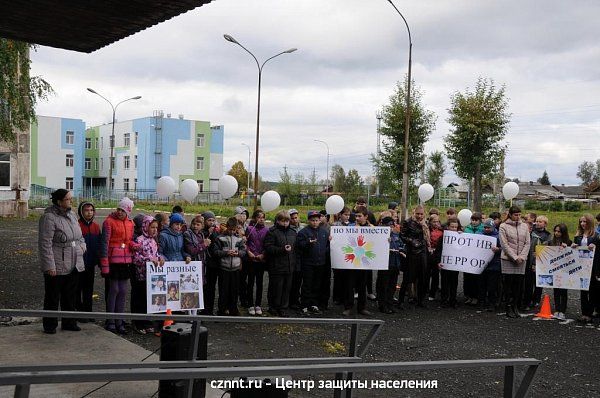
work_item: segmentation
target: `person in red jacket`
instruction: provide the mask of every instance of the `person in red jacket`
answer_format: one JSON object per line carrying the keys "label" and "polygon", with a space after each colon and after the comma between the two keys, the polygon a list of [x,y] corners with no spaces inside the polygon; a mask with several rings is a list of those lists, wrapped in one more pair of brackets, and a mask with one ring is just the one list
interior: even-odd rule
{"label": "person in red jacket", "polygon": [[[137,245],[133,239],[134,229],[134,224],[130,217],[134,204],[129,198],[125,197],[119,202],[117,209],[107,217],[103,224],[100,265],[101,264],[101,275],[109,280],[109,290],[105,294],[107,295],[106,312],[123,313],[128,292],[128,281],[130,274],[133,252]],[[106,330],[122,334],[126,334],[123,320],[106,320]]]}

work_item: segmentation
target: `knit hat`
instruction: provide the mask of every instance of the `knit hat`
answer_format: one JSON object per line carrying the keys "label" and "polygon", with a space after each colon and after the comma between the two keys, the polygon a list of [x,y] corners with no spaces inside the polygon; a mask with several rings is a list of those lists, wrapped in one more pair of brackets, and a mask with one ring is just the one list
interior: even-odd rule
{"label": "knit hat", "polygon": [[289,210],[288,213],[290,216],[294,214],[299,214],[298,210],[294,208],[293,208]]}
{"label": "knit hat", "polygon": [[495,228],[495,225],[493,219],[489,218],[483,222],[483,227]]}
{"label": "knit hat", "polygon": [[245,213],[248,219],[249,216],[249,213],[247,209],[245,207],[241,206],[237,206],[234,211],[235,216],[236,215]]}
{"label": "knit hat", "polygon": [[134,206],[134,202],[130,199],[127,197],[123,197],[118,204],[117,208],[122,210],[126,213],[128,217],[130,216]]}
{"label": "knit hat", "polygon": [[182,215],[178,213],[172,213],[169,219],[169,225],[176,223],[184,224],[185,222],[185,221]]}
{"label": "knit hat", "polygon": [[213,212],[209,211],[206,211],[201,214],[202,216],[205,220],[210,219],[210,218],[215,219],[215,214]]}

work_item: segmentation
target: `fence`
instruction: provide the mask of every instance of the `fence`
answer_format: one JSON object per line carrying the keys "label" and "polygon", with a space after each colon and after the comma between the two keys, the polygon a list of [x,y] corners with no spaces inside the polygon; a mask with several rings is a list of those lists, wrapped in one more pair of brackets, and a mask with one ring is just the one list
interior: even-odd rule
{"label": "fence", "polygon": [[[410,371],[441,369],[496,367],[504,367],[504,398],[526,397],[541,361],[532,358],[402,362],[359,363],[370,345],[379,333],[384,321],[371,319],[283,318],[208,316],[129,314],[68,312],[62,311],[0,310],[0,316],[56,317],[93,317],[97,319],[158,320],[170,319],[193,323],[191,358],[186,361],[163,361],[155,363],[119,363],[0,366],[0,385],[15,385],[15,398],[28,398],[31,384],[98,382],[103,381],[121,381],[187,379],[191,385],[195,379],[289,375],[334,374],[336,379],[343,387],[334,390],[334,398],[352,398],[353,374],[357,372]],[[199,343],[199,327],[201,322],[259,323],[264,324],[319,324],[323,325],[342,324],[351,325],[347,357],[254,359],[238,360],[196,360],[195,356]],[[520,384],[515,382],[515,370],[516,366],[528,366]],[[359,344],[358,337],[359,325],[370,326],[368,333]],[[188,388],[188,398],[192,396],[192,388]]]}

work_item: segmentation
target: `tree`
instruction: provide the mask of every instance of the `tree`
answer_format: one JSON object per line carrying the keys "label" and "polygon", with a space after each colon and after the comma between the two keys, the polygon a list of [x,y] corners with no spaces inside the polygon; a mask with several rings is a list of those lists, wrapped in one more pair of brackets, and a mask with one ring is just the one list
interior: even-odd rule
{"label": "tree", "polygon": [[536,181],[539,183],[543,185],[551,185],[551,183],[549,179],[549,177],[546,170],[544,170],[542,177],[541,177]]}
{"label": "tree", "polygon": [[248,171],[246,170],[242,161],[237,161],[239,162],[234,163],[231,168],[227,173],[235,178],[238,183],[238,191],[246,191],[248,184]]}
{"label": "tree", "polygon": [[595,163],[589,161],[585,161],[578,166],[578,171],[576,175],[582,182],[582,184],[588,186],[595,182],[599,182],[599,173],[600,159]]}
{"label": "tree", "polygon": [[[406,95],[407,77],[402,83],[398,82],[394,92],[389,99],[389,104],[383,106],[382,113],[382,121],[380,132],[383,137],[379,172],[382,181],[389,178],[394,186],[401,190],[403,172],[405,129]],[[422,94],[419,88],[412,81],[411,99],[408,162],[409,184],[410,188],[418,172],[423,168],[424,152],[424,146],[435,127],[436,116],[433,112],[425,109],[422,100]]]}
{"label": "tree", "polygon": [[283,171],[279,173],[280,180],[278,186],[278,191],[284,198],[289,197],[293,195],[293,183],[291,174],[288,173],[287,166],[284,166]]}
{"label": "tree", "polygon": [[481,185],[482,177],[486,175],[493,175],[498,172],[501,157],[505,150],[505,146],[500,143],[505,136],[511,114],[507,113],[508,102],[505,96],[505,87],[496,88],[492,79],[479,78],[475,85],[474,92],[467,89],[465,93],[456,92],[451,97],[451,104],[448,121],[451,126],[451,131],[445,138],[445,149],[456,173],[459,177],[473,182],[473,203],[474,211],[480,212],[482,207],[481,198],[482,198]]}
{"label": "tree", "polygon": [[333,192],[343,192],[345,189],[345,172],[342,166],[336,164],[331,167],[331,179],[333,186]]}
{"label": "tree", "polygon": [[9,142],[14,141],[16,131],[23,131],[28,129],[31,121],[35,120],[35,106],[38,101],[46,99],[53,91],[49,83],[39,76],[30,76],[30,64],[29,51],[31,47],[35,51],[35,47],[26,43],[4,39],[0,38],[0,139]]}
{"label": "tree", "polygon": [[307,182],[308,186],[307,188],[308,190],[307,194],[315,194],[320,192],[321,190],[318,178],[315,170],[314,167],[309,177]]}
{"label": "tree", "polygon": [[345,184],[344,191],[348,194],[354,195],[358,195],[362,193],[362,186],[363,184],[362,179],[356,169],[350,169],[345,179]]}
{"label": "tree", "polygon": [[426,178],[427,182],[433,186],[437,190],[442,187],[443,178],[446,170],[444,162],[443,153],[440,151],[434,151],[429,155],[428,162],[426,170]]}

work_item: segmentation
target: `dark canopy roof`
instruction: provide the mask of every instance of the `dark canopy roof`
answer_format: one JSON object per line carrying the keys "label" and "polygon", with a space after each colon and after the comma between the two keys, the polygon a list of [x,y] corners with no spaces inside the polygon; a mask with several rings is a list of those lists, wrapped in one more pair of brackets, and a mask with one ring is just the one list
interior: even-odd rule
{"label": "dark canopy roof", "polygon": [[0,37],[48,46],[89,53],[140,31],[210,2],[212,0],[158,0],[154,1],[134,0],[0,0]]}

